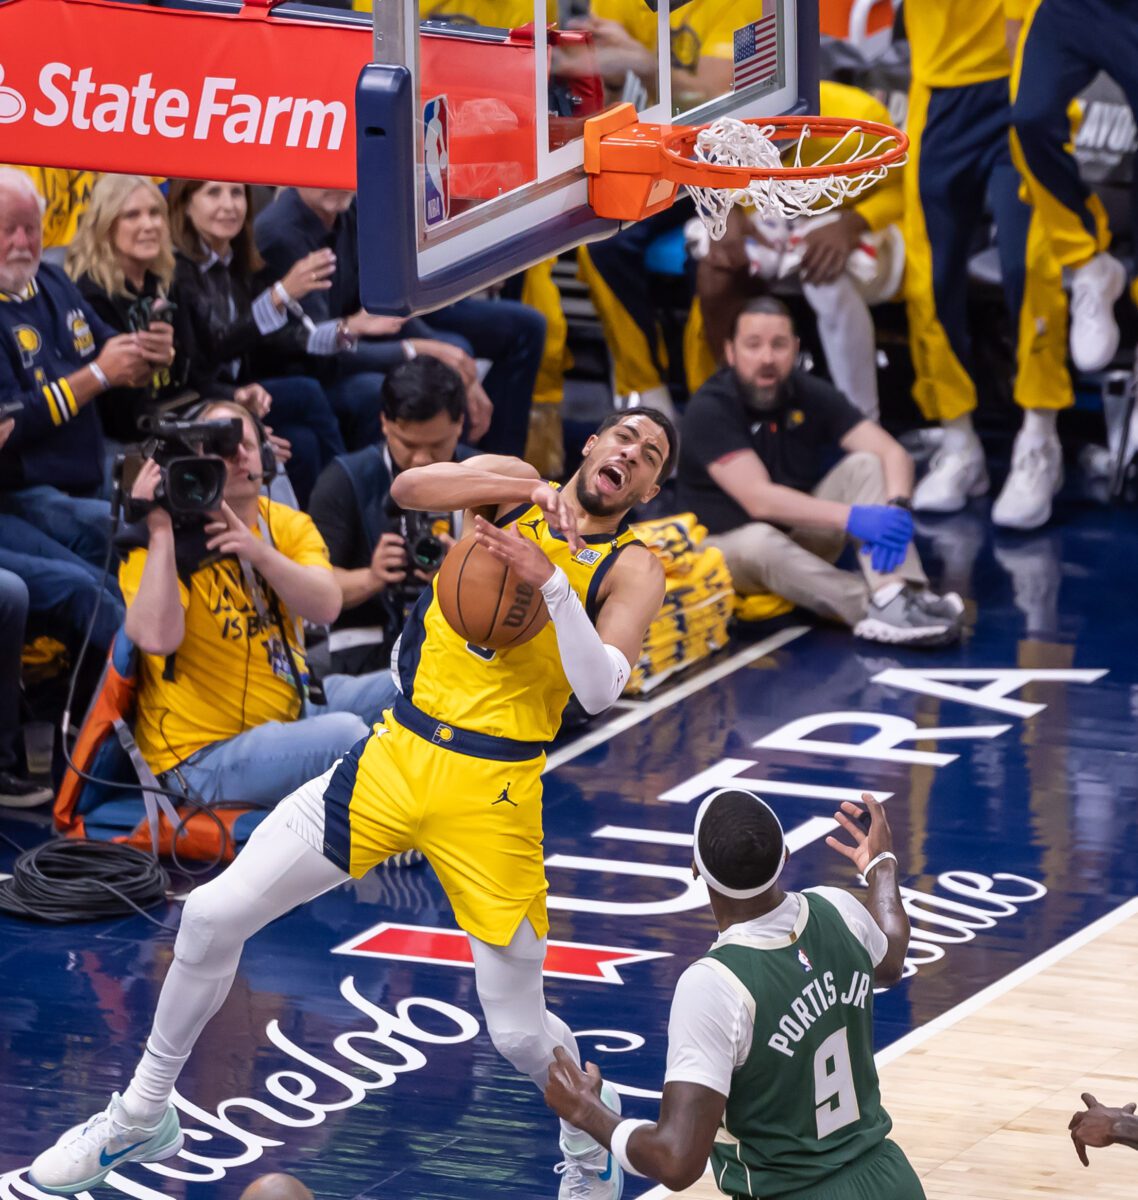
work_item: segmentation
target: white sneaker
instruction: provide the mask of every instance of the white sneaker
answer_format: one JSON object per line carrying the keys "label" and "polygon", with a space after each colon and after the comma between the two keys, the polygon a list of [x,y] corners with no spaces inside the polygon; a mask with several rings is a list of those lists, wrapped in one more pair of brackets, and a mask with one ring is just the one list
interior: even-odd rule
{"label": "white sneaker", "polygon": [[963,603],[954,592],[940,598],[924,589],[920,590],[911,586],[895,585],[883,602],[871,598],[865,617],[854,626],[854,635],[862,640],[895,645],[922,646],[942,646],[957,640],[960,635]]}
{"label": "white sneaker", "polygon": [[29,1171],[29,1180],[38,1190],[54,1195],[72,1195],[98,1185],[114,1170],[131,1162],[151,1162],[171,1157],[182,1148],[183,1138],[176,1110],[169,1105],[160,1121],[154,1126],[135,1125],[123,1107],[120,1097],[116,1092],[106,1110],[67,1131],[55,1144],[36,1158]]}
{"label": "white sneaker", "polygon": [[1119,346],[1120,334],[1113,310],[1114,303],[1122,293],[1127,283],[1127,273],[1122,263],[1108,253],[1099,253],[1083,266],[1071,273],[1070,338],[1070,353],[1075,366],[1082,371],[1100,371],[1114,358]]}
{"label": "white sneaker", "polygon": [[1062,451],[1057,438],[1025,444],[1021,433],[1013,446],[1012,467],[1006,482],[992,509],[992,519],[997,526],[1028,531],[1040,527],[1050,519],[1053,498],[1061,488],[1063,481]]}
{"label": "white sneaker", "polygon": [[962,447],[944,447],[933,456],[929,470],[914,489],[911,503],[913,511],[948,513],[957,512],[964,508],[968,499],[982,495],[988,491],[989,483],[982,446],[978,439],[973,438]]}
{"label": "white sneaker", "polygon": [[[553,1169],[562,1177],[557,1200],[620,1200],[623,1192],[624,1171],[613,1155],[592,1138],[582,1134],[582,1149],[571,1150],[563,1134],[560,1140],[561,1149],[566,1158]],[[619,1093],[606,1081],[601,1088],[601,1100],[617,1113],[621,1112]]]}

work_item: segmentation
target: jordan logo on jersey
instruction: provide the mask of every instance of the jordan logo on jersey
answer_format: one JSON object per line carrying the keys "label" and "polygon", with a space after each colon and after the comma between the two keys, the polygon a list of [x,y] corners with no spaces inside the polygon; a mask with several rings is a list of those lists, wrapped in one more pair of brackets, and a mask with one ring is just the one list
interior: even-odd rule
{"label": "jordan logo on jersey", "polygon": [[501,792],[496,800],[492,802],[492,806],[505,802],[516,808],[516,803],[509,796],[509,791],[510,783],[508,782]]}
{"label": "jordan logo on jersey", "polygon": [[518,522],[518,525],[522,527],[531,529],[536,539],[539,535],[539,526],[541,525],[544,518],[539,517],[531,521]]}

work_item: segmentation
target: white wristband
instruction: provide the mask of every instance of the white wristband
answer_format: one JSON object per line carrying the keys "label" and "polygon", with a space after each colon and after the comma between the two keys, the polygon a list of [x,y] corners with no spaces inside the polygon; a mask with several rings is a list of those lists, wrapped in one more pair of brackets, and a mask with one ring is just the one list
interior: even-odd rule
{"label": "white wristband", "polygon": [[272,291],[273,295],[279,300],[282,306],[287,308],[291,300],[290,296],[282,281],[278,281],[273,284]]}
{"label": "white wristband", "polygon": [[627,1119],[620,1122],[613,1132],[611,1139],[611,1151],[626,1173],[640,1177],[644,1177],[630,1162],[628,1158],[627,1147],[629,1139],[637,1128],[653,1124],[651,1121],[642,1119]]}
{"label": "white wristband", "polygon": [[890,851],[883,851],[870,861],[862,871],[863,877],[867,877],[870,871],[876,866],[882,862],[891,859],[894,863],[898,862],[896,855]]}
{"label": "white wristband", "polygon": [[111,385],[107,376],[97,362],[92,362],[86,365],[99,385],[104,390],[109,390]]}

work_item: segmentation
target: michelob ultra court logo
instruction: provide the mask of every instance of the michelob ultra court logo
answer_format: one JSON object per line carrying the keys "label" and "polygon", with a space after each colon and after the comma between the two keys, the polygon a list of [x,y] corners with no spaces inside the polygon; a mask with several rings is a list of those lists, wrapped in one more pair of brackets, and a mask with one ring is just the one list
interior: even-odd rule
{"label": "michelob ultra court logo", "polygon": [[223,142],[233,145],[277,146],[338,151],[343,141],[349,113],[343,101],[285,95],[259,95],[244,89],[237,76],[205,75],[195,90],[163,86],[153,71],[143,71],[132,79],[103,79],[89,66],[74,67],[64,62],[47,62],[38,74],[38,94],[26,99],[13,87],[3,86],[3,70],[0,66],[0,123],[12,123],[28,116],[35,124],[49,128],[65,126],[84,133],[113,134]]}

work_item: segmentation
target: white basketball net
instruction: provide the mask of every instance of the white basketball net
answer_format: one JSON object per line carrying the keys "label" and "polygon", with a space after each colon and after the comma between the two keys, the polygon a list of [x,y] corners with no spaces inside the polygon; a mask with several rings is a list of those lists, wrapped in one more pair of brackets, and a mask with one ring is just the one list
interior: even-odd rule
{"label": "white basketball net", "polygon": [[[780,173],[754,180],[740,188],[687,187],[695,202],[698,214],[713,239],[720,240],[726,232],[729,211],[737,204],[754,206],[763,216],[777,215],[787,220],[823,214],[881,182],[891,167],[903,165],[904,157],[894,163],[806,179],[788,178]],[[802,162],[803,144],[811,136],[809,126],[803,127],[789,159],[772,139],[776,127],[754,124],[731,118],[718,119],[697,135],[693,154],[698,160],[711,164],[776,168],[846,164],[883,153],[894,143],[894,138],[871,136],[857,126],[851,127],[822,157]]]}

